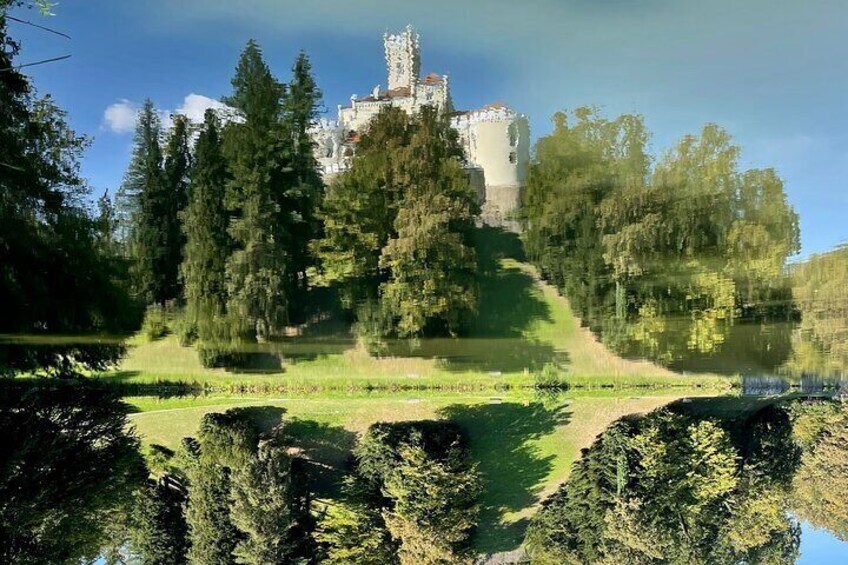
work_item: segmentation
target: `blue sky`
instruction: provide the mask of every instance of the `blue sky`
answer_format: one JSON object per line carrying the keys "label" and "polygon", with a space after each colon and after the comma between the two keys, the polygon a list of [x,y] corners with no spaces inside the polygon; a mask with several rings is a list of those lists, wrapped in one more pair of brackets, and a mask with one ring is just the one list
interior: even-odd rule
{"label": "blue sky", "polygon": [[[70,53],[70,60],[31,68],[30,72],[41,92],[51,93],[69,113],[73,127],[95,139],[82,168],[97,193],[118,186],[129,158],[131,137],[117,110],[150,97],[163,110],[182,108],[189,93],[218,98],[226,94],[238,53],[248,38],[258,39],[275,74],[284,79],[298,49],[304,49],[312,59],[330,114],[353,93],[368,94],[376,84],[385,82],[381,34],[413,23],[422,36],[423,70],[449,74],[456,106],[467,109],[500,99],[530,116],[534,137],[548,133],[552,112],[584,105],[600,105],[609,116],[624,112],[641,113],[654,134],[652,148],[660,154],[684,134],[697,132],[705,122],[715,122],[728,129],[742,147],[743,167],[775,167],[785,180],[791,202],[801,215],[803,254],[824,251],[848,238],[848,3],[844,0],[451,0],[297,0],[137,0],[63,0],[46,23],[71,35],[70,41],[15,24],[9,27],[25,44],[20,63]],[[45,23],[35,12],[23,16]]]}

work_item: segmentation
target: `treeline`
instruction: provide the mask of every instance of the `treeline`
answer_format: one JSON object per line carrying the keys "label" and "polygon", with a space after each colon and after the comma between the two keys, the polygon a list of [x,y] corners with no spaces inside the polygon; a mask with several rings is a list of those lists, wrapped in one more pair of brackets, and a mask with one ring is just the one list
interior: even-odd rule
{"label": "treeline", "polygon": [[531,564],[608,562],[623,563],[794,563],[799,556],[800,526],[796,517],[826,528],[844,540],[848,523],[844,501],[844,473],[836,470],[848,460],[845,438],[848,428],[848,416],[840,402],[816,400],[769,407],[741,420],[719,421],[680,410],[663,409],[643,417],[625,419],[608,428],[577,462],[567,482],[547,501],[528,527],[526,546]]}
{"label": "treeline", "polygon": [[[570,117],[561,113],[554,117],[554,132],[538,141],[524,196],[524,240],[528,254],[548,279],[564,291],[584,320],[620,352],[635,343],[639,353],[667,363],[689,351],[711,352],[721,346],[734,320],[786,319],[792,315],[791,296],[785,274],[785,260],[799,249],[798,217],[787,201],[782,181],[772,169],[739,171],[739,149],[723,129],[707,124],[699,136],[687,136],[657,161],[648,153],[649,134],[640,115],[623,115],[610,121],[591,109],[581,108]],[[683,331],[675,331],[671,324],[683,325]]]}
{"label": "treeline", "polygon": [[[415,117],[390,107],[361,136],[351,170],[341,175],[326,190],[316,161],[308,129],[316,122],[322,98],[306,54],[297,55],[289,82],[281,82],[271,73],[256,42],[250,41],[240,56],[223,115],[208,111],[201,126],[174,114],[167,129],[149,99],[138,114],[132,159],[121,186],[112,200],[104,193],[95,211],[88,208],[89,189],[79,174],[79,161],[87,142],[68,128],[64,113],[47,98],[37,99],[27,78],[14,69],[18,46],[6,33],[6,10],[24,3],[2,0],[0,20],[2,122],[0,126],[0,292],[6,303],[0,333],[18,336],[67,334],[62,343],[19,339],[0,348],[0,371],[5,374],[40,371],[64,375],[104,369],[121,359],[125,334],[137,330],[146,309],[143,331],[153,338],[174,330],[185,344],[196,343],[204,364],[211,366],[243,365],[255,345],[291,332],[328,313],[325,287],[331,284],[356,322],[355,330],[375,347],[383,336],[411,337],[427,333],[456,334],[476,309],[476,257],[470,237],[479,208],[462,166],[462,151],[446,117],[428,107]],[[91,333],[117,334],[92,344]]]}
{"label": "treeline", "polygon": [[[124,348],[115,341],[106,339],[85,344],[64,338],[68,335],[120,333],[136,328],[141,314],[128,293],[127,265],[110,236],[110,209],[101,198],[98,214],[89,204],[90,189],[79,173],[79,160],[88,143],[68,126],[65,113],[47,96],[39,97],[29,79],[18,70],[16,59],[20,47],[7,33],[7,11],[23,3],[11,0],[0,0],[0,172],[0,300],[3,310],[0,320],[0,334],[19,336],[0,340],[0,376],[22,372],[40,372],[62,376],[79,372],[81,368],[102,369],[120,358]],[[50,334],[54,340],[39,340],[39,334]]]}
{"label": "treeline", "polygon": [[824,377],[844,377],[848,371],[848,247],[841,247],[831,252],[812,256],[808,260],[791,265],[792,295],[801,317],[800,324],[795,333],[792,356],[786,367],[787,371],[796,375],[818,375]]}
{"label": "treeline", "polygon": [[214,112],[208,111],[193,148],[188,120],[183,116],[175,115],[171,129],[166,134],[150,100],[139,114],[133,158],[118,196],[118,213],[123,222],[122,238],[132,265],[134,294],[147,305],[186,304],[183,336],[211,345],[204,358],[211,366],[227,362],[227,344],[245,339],[265,340],[285,326],[301,322],[307,312],[307,270],[315,265],[308,251],[309,242],[320,234],[320,223],[315,214],[324,192],[307,131],[316,118],[321,95],[312,77],[309,59],[301,52],[293,65],[291,82],[283,84],[274,77],[264,61],[258,45],[251,40],[242,53],[232,81],[233,93],[224,101],[237,112],[237,117],[222,124]]}
{"label": "treeline", "polygon": [[235,117],[222,121],[210,110],[192,148],[191,128],[183,116],[175,116],[170,130],[164,133],[155,108],[148,101],[139,115],[133,159],[119,194],[118,215],[123,221],[121,236],[132,265],[135,296],[150,306],[149,317],[156,318],[163,307],[186,308],[177,328],[187,344],[197,340],[203,362],[210,366],[243,364],[251,343],[261,343],[285,333],[287,328],[307,324],[322,306],[316,288],[332,284],[339,291],[344,306],[355,315],[357,332],[375,345],[383,335],[407,337],[429,332],[454,334],[476,309],[475,254],[469,238],[479,209],[462,164],[462,150],[446,117],[427,106],[415,117],[393,107],[382,111],[363,133],[350,170],[339,176],[325,192],[308,131],[317,118],[321,94],[312,76],[308,58],[301,53],[294,64],[292,81],[283,85],[270,72],[257,45],[251,41],[243,52],[232,81],[233,93],[223,100],[235,111]]}

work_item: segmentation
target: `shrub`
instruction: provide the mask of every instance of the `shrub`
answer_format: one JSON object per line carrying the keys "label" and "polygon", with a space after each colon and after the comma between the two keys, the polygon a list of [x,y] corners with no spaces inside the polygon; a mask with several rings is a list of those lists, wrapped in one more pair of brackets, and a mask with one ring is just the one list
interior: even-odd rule
{"label": "shrub", "polygon": [[163,338],[170,332],[168,314],[163,306],[158,304],[149,306],[146,310],[141,330],[142,335],[149,341],[154,341]]}

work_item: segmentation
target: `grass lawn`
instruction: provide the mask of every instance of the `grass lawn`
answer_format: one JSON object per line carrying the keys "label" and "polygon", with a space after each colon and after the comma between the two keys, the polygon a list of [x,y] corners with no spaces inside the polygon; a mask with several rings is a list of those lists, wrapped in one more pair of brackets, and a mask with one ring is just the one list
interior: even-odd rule
{"label": "grass lawn", "polygon": [[622,359],[605,348],[588,329],[582,327],[567,302],[554,288],[542,281],[533,267],[522,261],[516,236],[489,229],[480,231],[480,311],[464,337],[389,342],[387,355],[375,358],[358,346],[345,327],[330,324],[333,329],[308,336],[283,339],[256,349],[272,361],[251,372],[237,373],[203,368],[194,349],[180,346],[174,335],[150,343],[137,338],[130,341],[130,351],[118,371],[99,376],[106,381],[125,384],[148,384],[160,382],[191,382],[220,391],[257,392],[283,392],[366,389],[419,389],[434,388],[465,391],[532,386],[535,373],[548,363],[556,364],[571,387],[699,386],[728,389],[731,379],[708,375],[680,375],[648,362]]}
{"label": "grass lawn", "polygon": [[419,394],[349,394],[305,395],[289,398],[222,396],[163,399],[144,397],[126,399],[136,411],[130,418],[145,443],[157,443],[176,449],[182,437],[194,435],[203,414],[239,406],[255,406],[267,430],[282,421],[287,440],[313,462],[314,488],[319,500],[331,499],[337,495],[338,480],[343,476],[356,438],[374,422],[448,418],[460,423],[469,435],[472,453],[485,479],[480,528],[475,543],[481,553],[508,551],[519,547],[528,518],[539,502],[565,480],[581,448],[587,447],[607,425],[626,414],[649,411],[688,394],[704,394],[704,391],[666,390],[635,397],[623,391],[598,391],[570,394],[555,400],[539,401],[528,391],[511,392],[503,395],[464,393],[423,392]]}

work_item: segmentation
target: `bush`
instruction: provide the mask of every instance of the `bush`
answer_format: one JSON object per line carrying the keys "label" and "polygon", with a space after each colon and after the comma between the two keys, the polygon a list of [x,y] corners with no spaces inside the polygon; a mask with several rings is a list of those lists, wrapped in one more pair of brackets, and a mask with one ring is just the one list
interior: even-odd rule
{"label": "bush", "polygon": [[161,305],[150,305],[146,310],[141,329],[142,334],[148,341],[154,341],[163,338],[170,332],[168,314],[165,307]]}
{"label": "bush", "polygon": [[189,319],[185,312],[179,312],[174,315],[174,319],[171,323],[171,328],[178,337],[181,346],[186,347],[193,345],[197,341],[198,335],[198,331],[197,324],[190,320]]}

